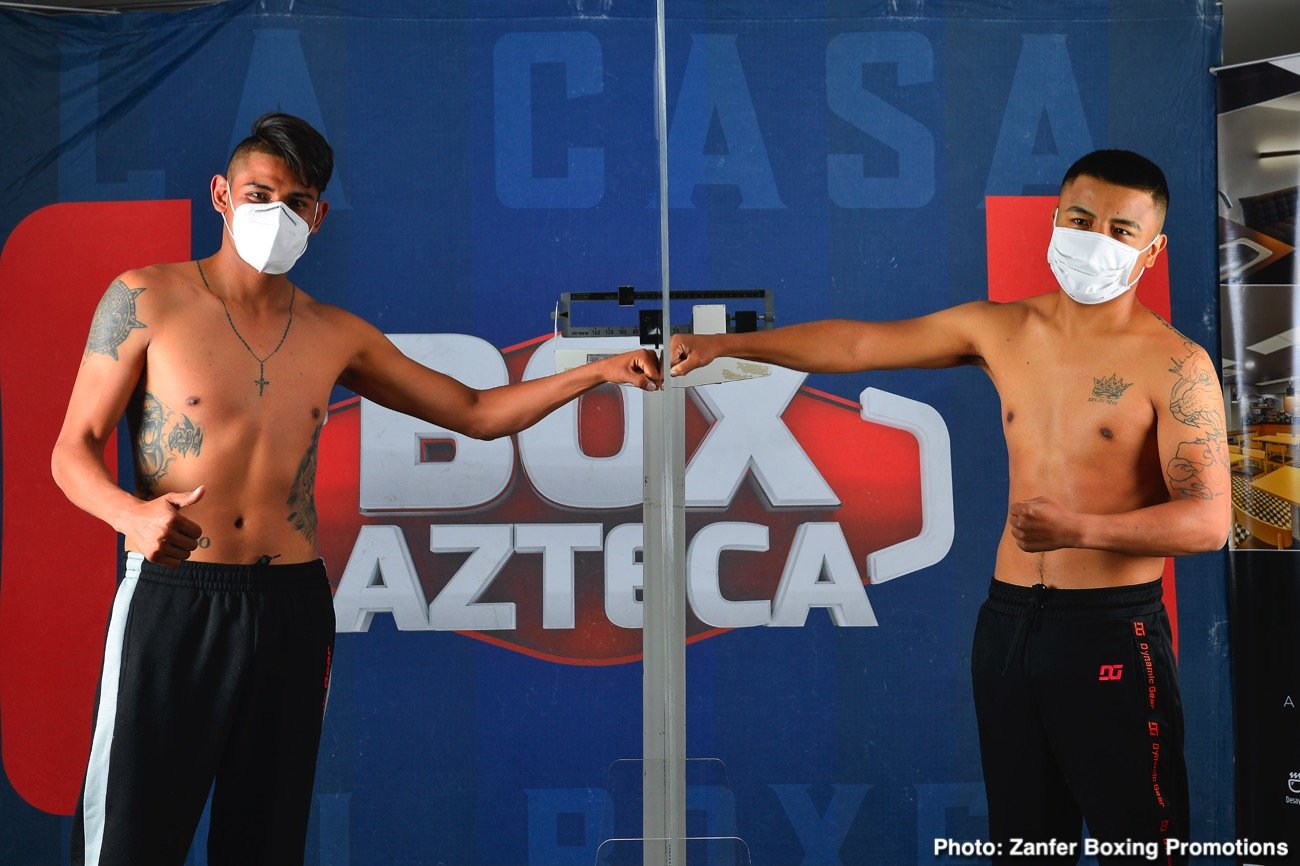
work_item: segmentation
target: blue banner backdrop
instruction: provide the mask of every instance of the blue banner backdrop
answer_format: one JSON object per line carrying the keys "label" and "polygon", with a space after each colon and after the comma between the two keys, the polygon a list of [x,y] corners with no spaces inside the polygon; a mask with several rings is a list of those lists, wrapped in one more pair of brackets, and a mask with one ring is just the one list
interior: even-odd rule
{"label": "blue banner backdrop", "polygon": [[[95,673],[115,568],[112,534],[62,503],[45,469],[96,297],[120,270],[154,261],[208,255],[223,229],[207,203],[208,182],[257,115],[278,108],[306,117],[331,139],[338,157],[329,218],[293,277],[318,298],[344,306],[396,335],[475,335],[451,354],[472,373],[524,376],[560,291],[658,286],[652,1],[644,0],[353,1],[249,0],[182,14],[48,17],[0,11],[0,300],[4,475],[0,629],[0,861],[17,866],[66,862],[67,826],[88,742]],[[1130,147],[1160,162],[1171,180],[1169,284],[1174,325],[1215,350],[1214,63],[1219,56],[1220,12],[1212,0],[873,0],[668,0],[672,275],[676,288],[774,288],[779,323],[828,317],[907,317],[990,294],[986,197],[1051,197],[1068,163],[1096,146]],[[690,832],[743,837],[756,864],[933,863],[935,838],[982,839],[987,831],[968,675],[970,639],[1006,505],[1006,465],[995,392],[978,370],[789,379],[776,399],[726,410],[774,429],[773,438],[750,442],[734,422],[735,484],[693,511],[691,532],[733,599],[772,600],[769,627],[720,629],[696,604],[688,653],[688,754],[708,761],[691,772]],[[339,390],[321,452],[322,546],[339,596],[340,632],[307,855],[311,864],[592,864],[601,839],[637,833],[639,772],[617,762],[640,754],[640,666],[630,526],[640,510],[560,494],[548,449],[578,453],[555,429],[515,438],[493,457],[507,482],[495,495],[426,501],[431,485],[366,511],[367,408]],[[1176,604],[1196,839],[1234,838],[1224,560],[1219,553],[1178,562]],[[885,583],[869,582],[865,554],[917,534],[918,446],[858,416],[867,386],[934,407],[950,432],[956,538],[945,558]],[[442,526],[500,527],[504,564],[478,601],[509,612],[509,627],[472,630],[442,595],[468,553],[427,553]],[[809,505],[784,498],[782,477],[821,476],[839,502]],[[580,411],[580,440],[608,429],[596,401]],[[702,406],[687,433],[696,448],[718,409]],[[586,454],[617,463],[618,433],[606,449],[579,441]],[[1046,232],[988,222],[1004,241]],[[729,549],[739,527],[771,543]],[[369,608],[354,599],[365,588],[388,592]],[[436,350],[451,337],[415,337],[410,344]]]}

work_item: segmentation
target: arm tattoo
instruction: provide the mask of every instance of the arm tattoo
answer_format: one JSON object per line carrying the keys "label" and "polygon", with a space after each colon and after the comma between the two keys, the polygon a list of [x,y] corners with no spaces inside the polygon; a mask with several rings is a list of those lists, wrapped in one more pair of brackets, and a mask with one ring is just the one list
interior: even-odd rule
{"label": "arm tattoo", "polygon": [[147,327],[136,316],[136,299],[145,289],[131,289],[119,278],[110,285],[95,310],[83,358],[93,354],[107,355],[115,360],[119,359],[117,350],[128,338],[132,330]]}
{"label": "arm tattoo", "polygon": [[176,414],[159,401],[152,393],[146,392],[143,399],[136,439],[135,457],[138,487],[142,493],[152,494],[174,458],[199,455],[204,436],[203,428],[181,413],[177,420]]}
{"label": "arm tattoo", "polygon": [[291,511],[286,519],[314,545],[316,537],[318,523],[314,495],[314,491],[318,453],[318,446],[322,425],[318,425],[313,434],[312,439],[300,463],[287,503]]}
{"label": "arm tattoo", "polygon": [[1224,419],[1220,400],[1208,362],[1189,340],[1184,344],[1188,354],[1181,359],[1173,358],[1170,371],[1178,377],[1171,392],[1170,409],[1174,419],[1199,431],[1197,438],[1180,442],[1167,465],[1167,472],[1170,488],[1185,497],[1212,499],[1222,495],[1222,491],[1213,489],[1207,481],[1206,471],[1217,465],[1227,466]]}

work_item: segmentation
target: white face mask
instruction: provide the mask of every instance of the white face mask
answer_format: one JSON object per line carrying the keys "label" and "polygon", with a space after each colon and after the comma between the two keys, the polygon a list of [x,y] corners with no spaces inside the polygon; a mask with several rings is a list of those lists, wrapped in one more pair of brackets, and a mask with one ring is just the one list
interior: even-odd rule
{"label": "white face mask", "polygon": [[261,273],[280,274],[287,272],[305,251],[312,227],[282,202],[262,203],[248,202],[235,208],[233,219],[227,226],[239,255],[247,263]]}
{"label": "white face mask", "polygon": [[1048,252],[1048,261],[1062,289],[1073,299],[1082,304],[1100,304],[1116,298],[1136,284],[1141,273],[1129,283],[1128,278],[1140,255],[1150,249],[1159,235],[1145,247],[1139,250],[1098,232],[1055,226]]}

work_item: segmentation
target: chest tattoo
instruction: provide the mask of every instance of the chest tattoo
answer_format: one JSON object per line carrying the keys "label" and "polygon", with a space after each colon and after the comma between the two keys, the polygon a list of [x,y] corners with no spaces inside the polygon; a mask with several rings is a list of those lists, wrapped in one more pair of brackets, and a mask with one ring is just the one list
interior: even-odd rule
{"label": "chest tattoo", "polygon": [[1089,402],[1099,402],[1111,405],[1116,405],[1118,401],[1133,384],[1124,382],[1117,373],[1104,378],[1094,377],[1094,383],[1092,394],[1089,398]]}
{"label": "chest tattoo", "polygon": [[204,429],[182,413],[174,412],[151,393],[145,392],[143,400],[135,444],[137,483],[142,492],[152,494],[174,459],[199,455],[204,441]]}

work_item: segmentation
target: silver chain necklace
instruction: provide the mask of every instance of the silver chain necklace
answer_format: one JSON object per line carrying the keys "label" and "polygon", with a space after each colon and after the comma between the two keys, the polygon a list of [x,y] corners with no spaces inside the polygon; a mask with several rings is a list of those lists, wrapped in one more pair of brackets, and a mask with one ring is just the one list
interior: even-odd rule
{"label": "silver chain necklace", "polygon": [[296,285],[291,283],[291,295],[289,305],[288,318],[284,331],[274,349],[264,357],[258,357],[240,333],[234,323],[226,303],[222,297],[213,292],[207,280],[199,261],[195,260],[198,272],[205,288],[221,302],[228,322],[233,332],[247,351],[259,364],[259,376],[253,383],[259,387],[259,397],[264,396],[264,387],[270,383],[264,376],[264,364],[278,352],[284,343],[293,321],[293,309],[296,296]]}

